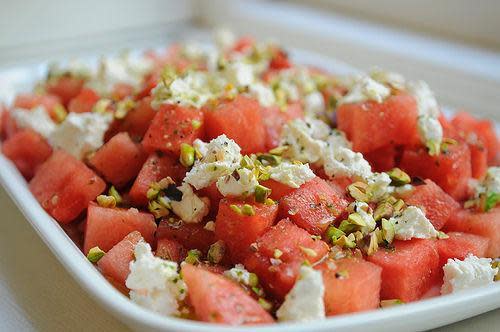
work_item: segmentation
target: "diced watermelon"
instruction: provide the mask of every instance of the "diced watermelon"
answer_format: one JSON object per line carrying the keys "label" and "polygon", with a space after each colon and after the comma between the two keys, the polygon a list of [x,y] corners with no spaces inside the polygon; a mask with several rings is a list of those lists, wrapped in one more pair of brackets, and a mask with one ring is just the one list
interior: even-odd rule
{"label": "diced watermelon", "polygon": [[433,225],[435,229],[440,230],[450,218],[460,207],[458,203],[453,198],[447,194],[437,185],[431,180],[427,179],[424,184],[416,186],[409,197],[405,198],[405,202],[409,205],[420,207],[424,212]]}
{"label": "diced watermelon", "polygon": [[155,255],[163,259],[174,261],[179,263],[185,258],[186,254],[186,249],[177,241],[173,239],[165,238],[160,238],[157,242],[157,246],[156,250]]}
{"label": "diced watermelon", "polygon": [[39,167],[35,175],[29,184],[29,188],[44,209],[53,217],[61,223],[66,223],[70,222],[80,215],[87,207],[89,202],[95,199],[99,194],[103,192],[106,186],[105,182],[83,163],[67,153],[61,150],[56,150],[46,162]]}
{"label": "diced watermelon", "polygon": [[399,153],[400,148],[392,145],[388,145],[388,146],[380,148],[371,152],[364,153],[364,158],[369,162],[372,167],[372,170],[376,172],[382,172],[387,171],[393,169],[396,165],[397,160]]}
{"label": "diced watermelon", "polygon": [[[271,293],[281,299],[288,293],[293,286],[299,273],[300,266],[306,261],[312,264],[320,260],[327,254],[329,247],[324,241],[312,238],[311,235],[288,220],[284,219],[279,222],[256,240],[255,251],[245,259],[244,264],[247,269],[257,274],[265,288]],[[273,259],[274,264],[270,261]]]}
{"label": "diced watermelon", "polygon": [[145,161],[147,157],[141,145],[133,142],[127,133],[119,133],[101,147],[91,158],[89,162],[96,170],[104,176],[104,178],[119,188],[125,186],[131,180],[136,177]]}
{"label": "diced watermelon", "polygon": [[192,144],[193,141],[198,138],[203,138],[204,129],[203,120],[203,113],[197,109],[171,105],[162,105],[156,114],[143,139],[143,145],[150,153],[158,150],[163,152],[172,153],[178,156],[180,152],[180,147],[182,143]]}
{"label": "diced watermelon", "polygon": [[177,241],[188,250],[197,249],[205,253],[208,251],[209,246],[215,242],[215,232],[205,229],[203,224],[198,223],[196,224],[190,224],[179,221],[173,223],[167,220],[162,220],[159,225],[156,235],[158,239],[165,238],[173,239]]}
{"label": "diced watermelon", "polygon": [[352,258],[337,260],[329,260],[323,263],[316,268],[322,271],[325,288],[325,293],[324,298],[326,314],[329,316],[375,309],[379,307],[380,300],[381,278],[382,269],[378,266],[362,259]]}
{"label": "diced watermelon", "polygon": [[192,266],[194,265],[186,264],[182,266],[182,274],[188,288],[189,299],[194,308],[197,319],[208,322],[215,323],[220,323],[232,325],[249,325],[265,323],[273,323],[273,319],[270,314],[263,309],[258,302],[245,292],[240,286],[221,275],[210,272],[203,268]]}
{"label": "diced watermelon", "polygon": [[96,246],[100,247],[103,251],[108,251],[128,234],[134,231],[139,231],[147,243],[153,243],[155,231],[157,227],[153,217],[150,213],[140,212],[134,208],[126,209],[101,207],[91,202],[88,207],[87,218],[87,222],[84,239],[84,254],[87,254],[90,249]]}
{"label": "diced watermelon", "polygon": [[57,116],[54,112],[55,107],[61,104],[61,101],[59,97],[52,95],[46,95],[24,94],[20,94],[16,96],[16,97],[12,105],[16,108],[31,109],[38,106],[43,106],[50,115],[52,119],[57,120]]}
{"label": "diced watermelon", "polygon": [[269,64],[269,68],[274,70],[278,70],[287,69],[292,67],[292,65],[287,53],[283,50],[278,48],[274,51],[274,53]]}
{"label": "diced watermelon", "polygon": [[284,197],[282,199],[280,203],[280,216],[284,218],[288,217],[298,226],[303,228],[312,234],[319,235],[323,234],[327,227],[339,216],[340,216],[348,205],[348,201],[323,179],[317,177],[307,182]]}
{"label": "diced watermelon", "polygon": [[300,103],[296,102],[288,105],[285,110],[281,110],[279,106],[274,106],[265,108],[261,108],[262,114],[262,119],[265,127],[266,133],[266,149],[269,150],[279,145],[280,137],[282,130],[283,126],[288,122],[294,119],[304,117],[303,109]]}
{"label": "diced watermelon", "polygon": [[73,77],[69,75],[65,75],[58,78],[54,80],[50,80],[46,86],[47,92],[53,95],[58,96],[63,104],[67,106],[71,99],[77,96],[80,92],[84,84],[84,80],[79,78]]}
{"label": "diced watermelon", "polygon": [[125,131],[129,133],[133,140],[141,140],[147,131],[152,121],[156,114],[156,112],[150,105],[152,97],[147,97],[139,101],[138,100],[136,107],[132,110],[128,112],[125,118],[119,127],[119,131]]}
{"label": "diced watermelon", "polygon": [[485,256],[490,257],[500,257],[500,208],[496,208],[488,212],[484,213],[467,210],[460,210],[449,220],[445,227],[445,231],[452,231],[469,233],[478,235],[489,239],[489,246]]}
{"label": "diced watermelon", "polygon": [[500,145],[497,137],[495,128],[492,122],[487,120],[480,120],[465,112],[458,112],[451,122],[463,137],[467,137],[473,135],[479,139],[487,149],[488,153],[488,160],[490,163],[495,160],[500,150]]}
{"label": "diced watermelon", "polygon": [[270,189],[271,189],[271,193],[269,197],[273,199],[274,200],[279,200],[290,193],[296,189],[291,187],[287,185],[276,181],[271,179],[267,180],[260,183],[264,186]]}
{"label": "diced watermelon", "polygon": [[261,108],[259,103],[255,100],[241,95],[232,100],[227,100],[223,101],[214,108],[205,108],[206,133],[209,140],[217,137],[222,134],[226,134],[230,138],[234,140],[241,148],[243,154],[247,154],[266,151],[266,133],[261,113]]}
{"label": "diced watermelon", "polygon": [[338,128],[346,133],[347,136],[353,145],[353,149],[363,153],[373,151],[391,145],[419,145],[420,140],[417,128],[418,111],[415,99],[411,95],[403,94],[388,97],[383,103],[378,103],[374,101],[352,104],[343,104],[338,107],[337,112],[337,118]]}
{"label": "diced watermelon", "polygon": [[381,267],[382,267],[382,276],[381,299],[399,299],[405,302],[415,301],[421,298],[430,288],[436,281],[440,274],[439,256],[435,240],[426,240],[415,239],[407,241],[394,241],[394,249],[380,249],[371,256],[367,256],[367,260]]}
{"label": "diced watermelon", "polygon": [[125,287],[125,282],[130,272],[129,264],[134,260],[134,249],[136,244],[143,239],[141,233],[137,231],[133,231],[127,235],[119,242],[115,245],[99,260],[97,264],[102,273],[107,277],[111,279],[116,283]]}
{"label": "diced watermelon", "polygon": [[426,149],[422,148],[416,149],[406,149],[403,154],[400,167],[412,176],[431,179],[450,195],[455,199],[459,201],[467,198],[468,194],[468,184],[471,177],[471,161],[470,150],[466,144],[461,142],[457,144],[449,146],[447,152],[443,152],[438,156],[430,156]]}
{"label": "diced watermelon", "polygon": [[254,38],[250,36],[242,36],[233,45],[231,50],[234,52],[238,52],[243,53],[253,47],[256,43]]}
{"label": "diced watermelon", "polygon": [[472,254],[478,257],[485,257],[489,244],[489,239],[482,236],[472,234],[457,232],[448,232],[448,239],[441,239],[437,241],[437,247],[440,259],[440,266],[443,266],[451,258],[456,258],[462,260],[469,254]]}
{"label": "diced watermelon", "polygon": [[31,179],[40,165],[48,159],[52,153],[52,148],[42,136],[30,129],[26,129],[18,132],[8,139],[3,142],[2,149],[3,154],[8,158],[13,161],[17,168],[26,179]]}
{"label": "diced watermelon", "polygon": [[[226,245],[233,262],[241,262],[250,252],[250,245],[260,236],[273,225],[278,213],[278,206],[274,204],[270,206],[264,204],[248,202],[244,202],[233,199],[223,199],[220,202],[215,224],[215,232],[217,239],[222,240]],[[243,204],[251,204],[256,214],[252,216],[248,216],[237,213],[231,207],[231,204],[241,208]]]}
{"label": "diced watermelon", "polygon": [[168,176],[178,183],[181,182],[186,172],[185,167],[180,164],[176,158],[166,155],[159,156],[161,155],[154,153],[148,157],[148,158],[142,167],[129,192],[131,198],[134,204],[144,206],[148,203],[147,195],[146,195],[151,183],[158,181]]}
{"label": "diced watermelon", "polygon": [[488,167],[488,152],[486,148],[480,144],[468,144],[471,154],[471,167],[472,177],[476,179],[482,179],[486,175]]}
{"label": "diced watermelon", "polygon": [[216,185],[216,183],[213,183],[207,187],[201,189],[198,193],[199,196],[208,198],[210,202],[210,213],[216,216],[220,201],[225,197],[219,192],[219,191]]}
{"label": "diced watermelon", "polygon": [[130,96],[132,96],[135,90],[133,86],[127,83],[116,83],[113,87],[111,94],[111,98],[114,100],[118,101]]}
{"label": "diced watermelon", "polygon": [[71,99],[68,105],[68,112],[80,113],[91,112],[94,106],[101,97],[92,89],[88,88],[82,88],[78,95]]}

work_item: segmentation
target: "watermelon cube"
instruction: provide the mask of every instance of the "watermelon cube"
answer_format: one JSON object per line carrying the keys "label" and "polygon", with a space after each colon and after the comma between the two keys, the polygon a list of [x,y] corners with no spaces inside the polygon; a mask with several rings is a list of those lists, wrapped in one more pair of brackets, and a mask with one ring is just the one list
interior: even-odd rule
{"label": "watermelon cube", "polygon": [[210,203],[210,214],[215,216],[217,213],[220,201],[225,197],[219,192],[215,182],[213,183],[207,187],[203,188],[199,190],[198,195],[201,197],[206,197],[209,199]]}
{"label": "watermelon cube", "polygon": [[493,258],[500,257],[500,208],[496,208],[484,213],[467,210],[459,210],[448,222],[445,227],[445,231],[450,232],[452,231],[469,233],[481,236],[489,239],[489,244],[488,249],[485,254],[485,256]]}
{"label": "watermelon cube", "polygon": [[322,271],[325,293],[324,298],[326,314],[329,316],[376,309],[379,307],[380,299],[381,280],[382,268],[374,264],[358,258],[347,258],[338,260],[329,260],[323,263],[316,268]]}
{"label": "watermelon cube", "polygon": [[414,149],[405,149],[399,168],[400,167],[412,176],[430,179],[440,186],[443,190],[455,199],[459,201],[467,198],[468,194],[468,183],[472,175],[471,170],[471,157],[469,148],[465,143],[459,142],[457,145],[449,145],[447,152],[443,152],[438,156],[431,156],[426,149],[422,148]]}
{"label": "watermelon cube", "polygon": [[405,302],[415,301],[419,299],[430,289],[440,276],[439,256],[435,240],[426,240],[415,239],[407,241],[394,241],[394,249],[380,249],[366,259],[382,268],[382,276],[381,299],[399,299]]}
{"label": "watermelon cube", "polygon": [[[215,230],[216,238],[223,241],[226,245],[230,256],[233,262],[241,262],[250,252],[250,245],[260,236],[268,230],[274,223],[278,213],[278,206],[274,204],[270,206],[264,204],[248,202],[244,202],[233,199],[223,199],[220,202],[215,224]],[[244,215],[236,212],[230,207],[233,205],[241,209],[244,204],[248,204],[253,207],[255,214],[251,216]]]}
{"label": "watermelon cube", "polygon": [[435,229],[440,230],[444,226],[451,216],[455,214],[460,207],[458,203],[453,198],[447,194],[437,185],[431,180],[427,179],[424,184],[416,186],[415,187],[411,195],[407,198],[405,198],[405,202],[409,205],[420,207],[424,212],[433,225]]}
{"label": "watermelon cube", "polygon": [[165,238],[161,238],[157,240],[157,245],[155,255],[163,259],[173,261],[180,263],[184,259],[186,255],[186,249],[177,241],[173,239]]}
{"label": "watermelon cube", "polygon": [[270,180],[263,181],[260,183],[264,186],[270,189],[271,189],[271,193],[269,197],[274,200],[281,200],[282,198],[290,193],[296,189],[291,187],[287,185],[276,181],[272,179],[268,179]]}
{"label": "watermelon cube", "polygon": [[136,244],[143,239],[141,233],[137,231],[133,231],[127,235],[119,242],[115,245],[99,260],[97,264],[100,270],[106,277],[110,279],[116,284],[125,287],[125,282],[130,272],[129,264],[134,260],[134,249]]}
{"label": "watermelon cube", "polygon": [[147,195],[146,195],[151,183],[156,182],[167,177],[171,177],[175,182],[180,183],[184,177],[186,172],[186,168],[180,164],[176,158],[166,155],[155,153],[151,154],[143,165],[129,192],[131,198],[134,204],[141,206],[145,206],[148,202]]}
{"label": "watermelon cube", "polygon": [[90,201],[94,200],[99,194],[103,192],[106,186],[105,182],[99,177],[81,161],[69,154],[61,150],[56,150],[46,162],[40,166],[29,184],[29,187],[32,193],[46,211],[60,223],[69,223],[79,216],[87,207]]}
{"label": "watermelon cube", "polygon": [[192,224],[185,223],[179,220],[176,221],[172,220],[162,220],[159,225],[156,235],[158,239],[166,238],[175,240],[187,250],[197,249],[205,253],[207,252],[210,245],[216,242],[215,235],[213,231],[204,228],[204,225],[200,223]]}
{"label": "watermelon cube", "polygon": [[417,127],[418,112],[415,99],[411,95],[405,94],[399,94],[388,98],[382,103],[378,103],[374,101],[369,101],[361,103],[347,104],[340,105],[337,110],[337,118],[338,128],[346,133],[348,139],[352,142],[354,150],[364,153],[373,151],[391,145],[420,145],[420,140]]}
{"label": "watermelon cube", "polygon": [[60,97],[53,95],[47,95],[25,94],[20,94],[16,96],[16,97],[13,103],[13,107],[15,108],[32,109],[38,106],[43,106],[47,112],[48,112],[52,119],[57,120],[57,116],[54,111],[55,107],[61,103]]}
{"label": "watermelon cube", "polygon": [[47,92],[53,95],[58,96],[63,104],[67,106],[71,99],[75,98],[80,92],[84,84],[84,80],[80,78],[74,77],[70,75],[64,75],[55,79],[51,79],[45,87]]}
{"label": "watermelon cube", "polygon": [[119,131],[123,131],[128,132],[131,137],[134,141],[139,141],[143,138],[157,112],[151,107],[151,99],[153,99],[149,96],[145,98],[138,101],[136,107],[127,113],[126,117],[123,120],[119,127]]}
{"label": "watermelon cube", "polygon": [[147,157],[140,144],[134,143],[131,139],[128,133],[119,133],[106,143],[90,158],[89,162],[99,173],[103,175],[105,179],[117,187],[122,188],[131,180],[136,177],[145,161]]}
{"label": "watermelon cube", "polygon": [[86,227],[84,237],[84,253],[87,254],[90,249],[97,246],[103,250],[108,251],[128,234],[134,231],[139,231],[147,243],[153,243],[155,231],[157,227],[153,216],[148,213],[140,212],[134,208],[126,209],[101,207],[91,202],[88,208]]}
{"label": "watermelon cube", "polygon": [[400,147],[392,145],[387,145],[389,146],[382,147],[376,150],[370,152],[364,153],[364,158],[371,164],[373,172],[382,172],[387,171],[392,169],[396,166],[396,162],[398,158],[401,151]]}
{"label": "watermelon cube", "polygon": [[274,321],[271,315],[261,307],[259,303],[249,295],[237,284],[221,275],[209,271],[203,268],[194,266],[186,263],[182,268],[182,274],[187,286],[189,290],[189,300],[193,307],[198,320],[214,323],[218,323],[232,325],[250,325],[266,323],[273,323]]}
{"label": "watermelon cube", "polygon": [[93,89],[87,88],[83,88],[75,97],[71,99],[68,105],[68,112],[80,113],[91,112],[95,104],[99,101],[100,97]]}
{"label": "watermelon cube", "polygon": [[482,179],[486,175],[488,167],[488,152],[486,148],[481,144],[468,144],[470,150],[471,156],[471,174],[473,178],[478,179]]}
{"label": "watermelon cube", "polygon": [[445,265],[449,258],[456,258],[462,260],[469,254],[479,257],[485,257],[489,244],[489,239],[485,237],[477,235],[458,232],[450,232],[446,234],[450,237],[446,239],[440,239],[437,243],[437,247],[440,259],[440,266]]}
{"label": "watermelon cube", "polygon": [[247,269],[257,274],[266,290],[282,300],[293,286],[299,273],[300,266],[305,262],[314,263],[322,259],[327,254],[329,247],[324,241],[313,238],[309,233],[295,225],[290,220],[284,219],[273,226],[265,233],[257,239],[253,249],[253,253],[244,260],[244,264]]}
{"label": "watermelon cube", "polygon": [[280,137],[282,130],[283,126],[290,121],[297,118],[301,118],[304,116],[303,109],[299,102],[289,104],[285,110],[281,110],[279,106],[274,106],[265,108],[261,108],[262,114],[262,118],[266,132],[266,149],[269,150],[278,146],[280,141]]}
{"label": "watermelon cube", "polygon": [[2,149],[3,154],[13,162],[24,177],[29,180],[33,177],[39,166],[49,158],[52,153],[52,148],[42,136],[30,129],[26,129],[18,132],[8,139],[3,142]]}
{"label": "watermelon cube", "polygon": [[323,179],[317,177],[312,180],[308,181],[299,188],[294,190],[283,198],[280,203],[280,216],[283,218],[288,218],[294,222],[298,226],[303,228],[312,234],[319,235],[323,234],[328,226],[339,216],[341,215],[348,205],[348,202],[341,193],[336,190]]}
{"label": "watermelon cube", "polygon": [[182,143],[192,144],[193,141],[198,138],[203,138],[204,129],[203,120],[203,113],[197,109],[171,105],[162,105],[153,119],[146,133],[142,142],[145,149],[149,152],[161,151],[179,156],[180,152],[180,147]]}
{"label": "watermelon cube", "polygon": [[266,150],[266,133],[261,113],[261,109],[259,103],[255,100],[241,95],[232,100],[227,100],[223,101],[214,108],[205,108],[205,115],[207,139],[210,140],[224,134],[235,141],[241,148],[243,154],[262,152]]}

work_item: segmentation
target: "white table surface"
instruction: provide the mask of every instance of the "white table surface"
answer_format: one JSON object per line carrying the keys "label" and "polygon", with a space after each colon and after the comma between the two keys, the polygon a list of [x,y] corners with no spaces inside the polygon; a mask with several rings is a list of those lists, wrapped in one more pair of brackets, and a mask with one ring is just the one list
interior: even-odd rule
{"label": "white table surface", "polygon": [[[123,324],[103,311],[78,285],[64,269],[53,254],[49,250],[21,214],[2,188],[0,192],[0,331],[130,331]],[[500,324],[500,309],[468,320],[436,330],[441,332],[450,331],[498,331]]]}

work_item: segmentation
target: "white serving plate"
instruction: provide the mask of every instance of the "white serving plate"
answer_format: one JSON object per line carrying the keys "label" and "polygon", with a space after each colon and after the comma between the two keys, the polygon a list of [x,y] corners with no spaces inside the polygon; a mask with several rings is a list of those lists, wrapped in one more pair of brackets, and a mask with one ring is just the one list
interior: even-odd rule
{"label": "white serving plate", "polygon": [[[208,324],[157,315],[135,304],[111,285],[87,259],[54,219],[45,212],[30,192],[24,179],[10,161],[0,154],[0,182],[28,221],[66,269],[83,288],[89,294],[107,311],[134,329],[144,331],[251,331],[282,332],[303,331],[333,331],[343,329],[353,332],[360,331],[420,331],[442,326],[475,316],[500,307],[500,283],[466,292],[438,297],[391,308],[356,314],[338,316],[315,322],[299,324],[277,324],[264,326],[234,327]],[[14,94],[19,91],[28,90],[35,81],[43,76],[47,67],[44,63],[38,66],[22,67],[0,72],[0,100],[12,100]],[[356,72],[353,68],[338,61],[300,50],[292,50],[292,55],[297,62],[316,65],[335,73],[342,74]],[[92,62],[96,59],[88,59]]]}

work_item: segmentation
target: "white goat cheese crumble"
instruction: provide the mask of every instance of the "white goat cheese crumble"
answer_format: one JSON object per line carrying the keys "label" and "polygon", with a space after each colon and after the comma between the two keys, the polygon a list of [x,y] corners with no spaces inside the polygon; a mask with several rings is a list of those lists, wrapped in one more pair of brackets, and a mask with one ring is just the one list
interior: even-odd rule
{"label": "white goat cheese crumble", "polygon": [[184,182],[178,189],[182,192],[182,197],[181,201],[176,201],[172,200],[170,203],[173,212],[185,222],[188,223],[197,223],[201,221],[209,212],[209,206],[210,202],[208,198],[203,197],[203,198],[198,197],[193,191],[190,185]]}
{"label": "white goat cheese crumble", "polygon": [[381,103],[391,94],[391,90],[384,85],[371,78],[368,76],[363,76],[355,79],[355,81],[353,85],[349,91],[344,97],[339,100],[338,105],[342,104],[359,103],[371,100]]}
{"label": "white goat cheese crumble", "polygon": [[225,276],[233,280],[234,281],[244,285],[249,286],[250,284],[251,273],[241,264],[236,264],[234,267],[229,270],[226,270],[224,273]]}
{"label": "white goat cheese crumble", "polygon": [[222,177],[217,180],[216,185],[220,193],[224,196],[236,196],[234,197],[247,196],[253,194],[255,190],[255,188],[259,183],[256,177],[254,172],[248,169],[244,168],[240,168],[235,171],[237,175],[236,177],[234,173]]}
{"label": "white goat cheese crumble", "polygon": [[144,307],[164,315],[179,315],[179,301],[184,300],[187,288],[185,283],[179,276],[177,263],[169,261],[153,256],[150,245],[142,240],[134,248],[135,261],[130,263],[130,273],[126,280],[126,285],[130,290],[130,296],[131,300]]}
{"label": "white goat cheese crumble", "polygon": [[276,181],[286,185],[293,188],[298,188],[305,183],[315,178],[315,174],[313,172],[310,168],[308,164],[297,164],[291,163],[287,161],[283,161],[283,162],[269,170],[270,178]]}
{"label": "white goat cheese crumble", "polygon": [[498,273],[498,268],[493,269],[491,265],[492,260],[489,258],[479,258],[471,254],[469,254],[464,260],[454,259],[449,259],[443,268],[444,274],[444,283],[441,289],[441,294],[447,294],[457,292],[468,289],[493,284],[495,275]]}
{"label": "white goat cheese crumble", "polygon": [[326,174],[330,177],[338,176],[339,177],[359,177],[365,179],[371,176],[372,173],[370,164],[364,158],[362,154],[341,146],[335,146],[331,145],[324,153],[324,169]]}
{"label": "white goat cheese crumble", "polygon": [[431,238],[435,238],[438,236],[438,232],[427,218],[424,212],[419,208],[414,206],[410,206],[404,210],[400,216],[392,217],[390,221],[394,224],[395,232],[395,238],[399,240],[409,240],[413,238],[427,239]]}
{"label": "white goat cheese crumble", "polygon": [[56,124],[50,117],[46,110],[43,106],[39,106],[31,110],[19,109],[14,109],[11,114],[17,125],[22,128],[28,128],[33,130],[38,133],[45,138],[49,138],[56,128]]}
{"label": "white goat cheese crumble", "polygon": [[312,267],[306,266],[302,266],[300,269],[300,274],[294,286],[286,296],[284,302],[278,310],[276,314],[279,321],[289,321],[302,322],[316,320],[325,318],[325,310],[323,297],[325,289],[321,272],[313,269]]}
{"label": "white goat cheese crumble", "polygon": [[275,104],[276,103],[276,99],[274,93],[271,88],[259,82],[255,82],[255,83],[249,85],[249,94],[254,97],[258,100],[261,106],[265,107],[269,107]]}
{"label": "white goat cheese crumble", "polygon": [[108,113],[104,114],[98,113],[69,113],[65,119],[52,133],[49,138],[49,143],[54,147],[62,149],[79,159],[83,159],[87,154],[96,150],[102,146],[104,142],[103,140],[105,132],[107,131],[114,116]]}

